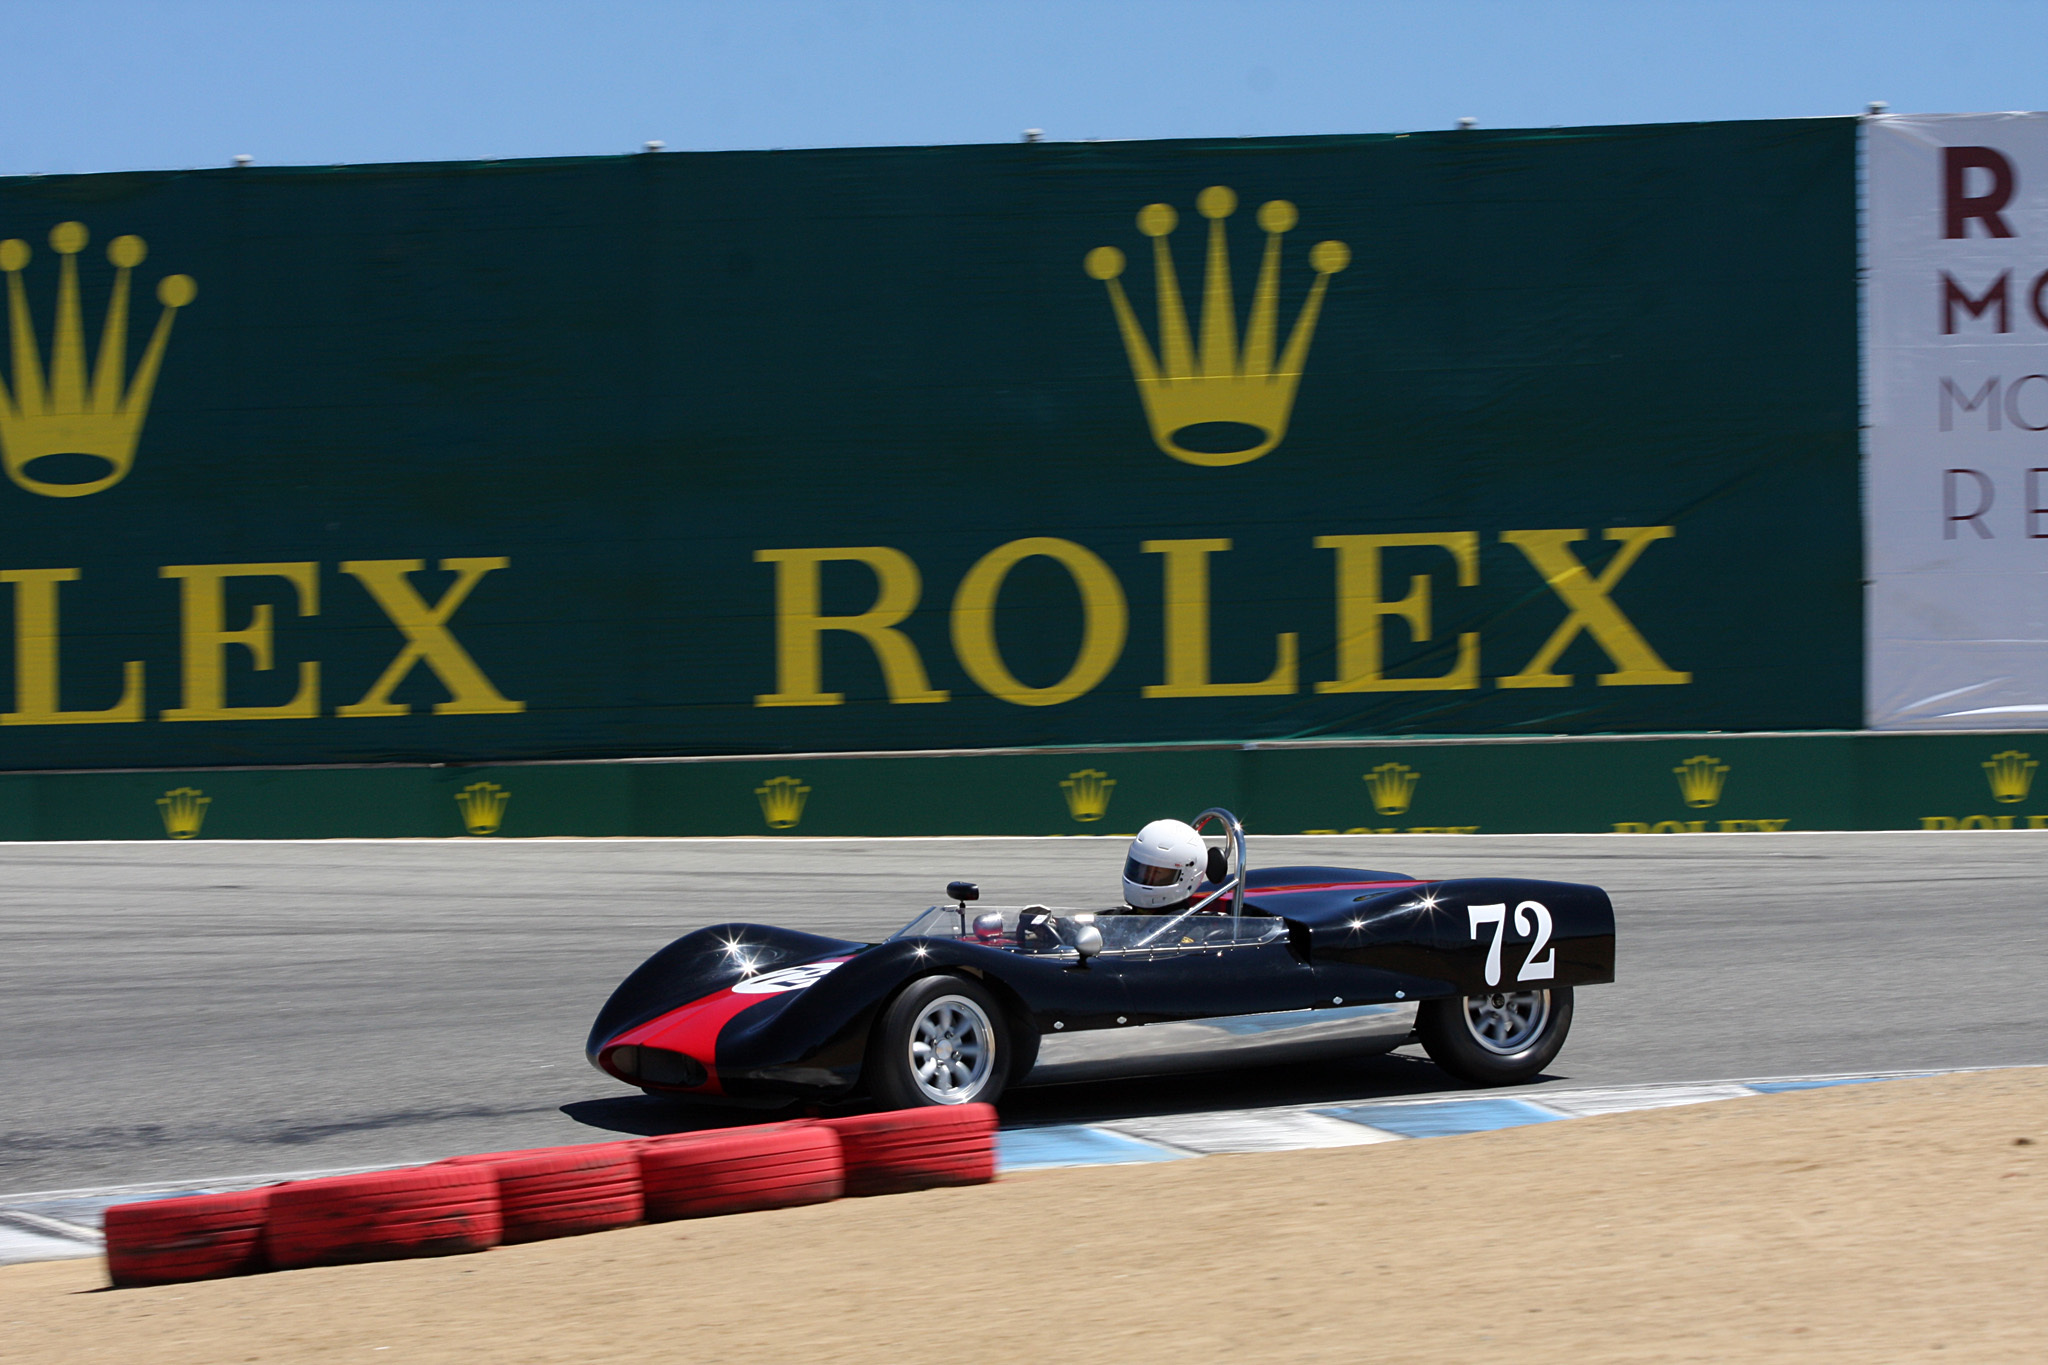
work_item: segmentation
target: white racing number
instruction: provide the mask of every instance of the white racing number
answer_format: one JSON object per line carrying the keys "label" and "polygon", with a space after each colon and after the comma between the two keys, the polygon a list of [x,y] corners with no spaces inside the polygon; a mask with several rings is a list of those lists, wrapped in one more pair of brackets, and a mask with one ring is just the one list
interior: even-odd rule
{"label": "white racing number", "polygon": [[1545,906],[1533,901],[1524,901],[1517,905],[1514,915],[1515,930],[1519,933],[1533,933],[1533,939],[1523,965],[1517,976],[1517,981],[1553,980],[1556,973],[1555,950],[1550,944],[1553,928],[1552,916]]}
{"label": "white racing number", "polygon": [[780,969],[749,978],[733,985],[730,989],[736,994],[771,994],[801,990],[813,984],[841,964],[837,962],[822,962]]}
{"label": "white racing number", "polygon": [[[1534,934],[1529,951],[1516,977],[1518,982],[1556,979],[1555,949],[1550,943],[1553,931],[1553,919],[1547,908],[1538,902],[1524,901],[1516,905],[1513,917],[1516,933]],[[1468,905],[1470,937],[1475,941],[1479,938],[1481,927],[1490,924],[1493,930],[1485,961],[1484,978],[1488,986],[1499,986],[1502,975],[1502,943],[1508,916],[1506,903],[1488,905]]]}

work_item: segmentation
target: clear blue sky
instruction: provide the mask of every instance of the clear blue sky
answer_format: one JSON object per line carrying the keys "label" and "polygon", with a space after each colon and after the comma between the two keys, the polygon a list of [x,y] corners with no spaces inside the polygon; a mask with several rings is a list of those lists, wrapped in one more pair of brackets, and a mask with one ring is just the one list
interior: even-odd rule
{"label": "clear blue sky", "polygon": [[1069,0],[404,0],[0,0],[0,175],[220,165],[243,152],[268,165],[622,153],[658,138],[675,150],[1011,141],[1030,126],[1055,139],[1309,134],[1441,128],[1467,114],[1492,127],[1849,114],[1880,98],[1900,112],[2048,108],[2048,0]]}

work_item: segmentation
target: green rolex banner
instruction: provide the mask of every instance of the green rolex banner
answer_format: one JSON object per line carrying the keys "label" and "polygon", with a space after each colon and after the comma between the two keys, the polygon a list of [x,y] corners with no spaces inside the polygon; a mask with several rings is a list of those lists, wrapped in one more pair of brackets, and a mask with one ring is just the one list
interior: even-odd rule
{"label": "green rolex banner", "polygon": [[[0,181],[10,349],[0,367],[0,599],[12,619],[12,695],[0,720],[0,768],[45,769],[934,749],[1389,735],[1853,728],[1861,717],[1853,119],[1219,142],[1093,143],[55,177]],[[165,819],[203,820],[197,797],[166,796]],[[496,819],[481,789],[462,818]]]}

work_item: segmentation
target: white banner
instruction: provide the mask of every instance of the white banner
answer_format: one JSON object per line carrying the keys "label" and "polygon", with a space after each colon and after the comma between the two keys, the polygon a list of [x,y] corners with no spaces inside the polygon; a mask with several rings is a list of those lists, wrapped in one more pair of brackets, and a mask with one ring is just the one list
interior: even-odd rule
{"label": "white banner", "polygon": [[1867,528],[1868,543],[1867,710],[1872,729],[2048,728],[2048,114],[1877,117],[1866,121],[1867,188],[1865,349],[1868,403]]}

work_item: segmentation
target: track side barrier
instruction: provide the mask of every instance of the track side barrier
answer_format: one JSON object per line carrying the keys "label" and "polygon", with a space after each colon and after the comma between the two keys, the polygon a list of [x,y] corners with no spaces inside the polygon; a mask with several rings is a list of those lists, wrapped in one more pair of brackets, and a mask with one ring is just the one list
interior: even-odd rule
{"label": "track side barrier", "polygon": [[124,1288],[239,1275],[261,1267],[270,1192],[269,1188],[227,1193],[214,1193],[112,1206],[106,1212],[104,1226],[109,1277],[113,1287]]}
{"label": "track side barrier", "polygon": [[829,1119],[819,1125],[835,1130],[843,1144],[847,1195],[878,1195],[939,1186],[984,1183],[995,1179],[996,1111],[984,1103],[886,1112]]}
{"label": "track side barrier", "polygon": [[638,1143],[620,1142],[460,1156],[441,1164],[488,1167],[498,1180],[503,1243],[509,1245],[633,1225],[643,1221],[644,1207]]}
{"label": "track side barrier", "polygon": [[139,1287],[281,1269],[462,1253],[655,1221],[804,1206],[851,1194],[872,1195],[994,1179],[996,1111],[979,1104],[773,1124],[628,1141],[464,1155],[424,1166],[290,1182],[248,1191],[180,1196],[113,1206],[106,1212],[108,1270],[114,1288]]}

